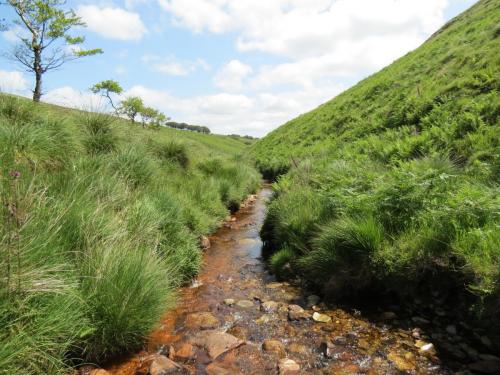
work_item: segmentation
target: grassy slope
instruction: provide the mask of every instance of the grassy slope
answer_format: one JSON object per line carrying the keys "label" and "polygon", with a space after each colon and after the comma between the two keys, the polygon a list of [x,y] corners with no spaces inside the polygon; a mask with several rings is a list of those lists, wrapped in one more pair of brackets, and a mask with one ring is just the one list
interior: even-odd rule
{"label": "grassy slope", "polygon": [[[474,112],[473,106],[483,102],[498,103],[498,88],[500,56],[498,52],[500,45],[500,26],[498,22],[500,7],[498,0],[483,0],[466,12],[453,20],[433,36],[424,45],[320,107],[289,122],[271,133],[255,145],[254,152],[263,168],[268,168],[277,165],[290,165],[290,156],[301,157],[313,155],[343,155],[354,143],[361,144],[361,140],[374,138],[405,142],[421,121],[434,108],[456,102],[451,110]],[[477,156],[476,152],[486,150],[477,150],[464,139],[461,144],[465,149],[453,151],[469,160]],[[389,150],[359,149],[355,151],[367,154],[389,152]],[[494,124],[496,114],[492,108],[491,118],[485,118],[488,114],[482,116],[487,124]],[[446,134],[435,134],[447,141]],[[414,143],[420,140],[421,136],[415,138]],[[380,155],[387,158],[392,155]],[[416,152],[419,146],[415,144]]]}
{"label": "grassy slope", "polygon": [[499,228],[500,136],[499,118],[500,110],[500,0],[483,0],[446,25],[419,48],[320,107],[285,124],[254,145],[252,151],[262,172],[269,178],[290,170],[275,183],[276,197],[271,204],[263,234],[271,257],[271,266],[284,277],[297,274],[336,297],[370,289],[396,292],[406,299],[418,291],[441,287],[446,296],[456,287],[469,297],[464,310],[473,304],[481,311],[489,313],[498,328],[500,307],[500,232]]}
{"label": "grassy slope", "polygon": [[242,157],[247,146],[241,141],[226,137],[193,133],[168,129],[152,130],[104,115],[81,112],[43,104],[35,107],[27,100],[0,94],[0,249],[0,373],[47,374],[65,373],[68,366],[84,360],[98,361],[141,345],[143,337],[150,331],[173,299],[174,289],[195,275],[200,265],[199,238],[214,230],[228,214],[228,209],[235,209],[243,198],[259,186],[259,175]]}

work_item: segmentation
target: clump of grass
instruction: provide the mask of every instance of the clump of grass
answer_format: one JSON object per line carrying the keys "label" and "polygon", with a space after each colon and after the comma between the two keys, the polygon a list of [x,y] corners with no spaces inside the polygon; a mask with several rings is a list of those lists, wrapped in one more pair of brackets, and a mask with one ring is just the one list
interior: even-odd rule
{"label": "clump of grass", "polygon": [[296,256],[293,250],[286,246],[273,254],[268,261],[269,266],[273,273],[274,273],[280,278],[285,278],[291,276],[291,264]]}
{"label": "clump of grass", "polygon": [[155,143],[153,146],[153,152],[160,160],[167,161],[172,163],[177,164],[183,168],[187,168],[189,164],[189,158],[187,149],[186,145],[177,141],[171,140],[164,143]]}
{"label": "clump of grass", "polygon": [[138,148],[132,148],[119,152],[111,163],[111,168],[121,175],[130,186],[135,188],[146,185],[150,180],[153,174],[151,161],[145,153]]}
{"label": "clump of grass", "polygon": [[112,126],[116,119],[111,115],[104,113],[85,112],[81,117],[80,123],[85,133],[86,137],[83,142],[88,153],[92,155],[103,154],[109,153],[116,150],[117,140]]}

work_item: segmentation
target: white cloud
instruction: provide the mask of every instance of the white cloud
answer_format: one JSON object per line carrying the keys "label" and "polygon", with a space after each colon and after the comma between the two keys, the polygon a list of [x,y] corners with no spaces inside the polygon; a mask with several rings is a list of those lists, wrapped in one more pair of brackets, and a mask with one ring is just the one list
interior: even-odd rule
{"label": "white cloud", "polygon": [[97,33],[109,39],[114,39],[126,41],[129,40],[140,40],[147,33],[147,29],[143,23],[139,14],[116,7],[99,7],[95,5],[82,5],[77,8],[77,13],[87,25],[88,29]]}
{"label": "white cloud", "polygon": [[217,73],[214,78],[214,84],[218,87],[224,90],[229,91],[240,91],[243,87],[244,79],[250,75],[253,71],[253,68],[250,66],[245,64],[238,60],[232,60],[224,65]]}
{"label": "white cloud", "polygon": [[22,93],[28,90],[28,84],[22,72],[14,71],[8,71],[0,70],[0,91],[12,93]]}
{"label": "white cloud", "polygon": [[48,91],[42,98],[42,101],[63,106],[85,110],[96,111],[101,111],[106,110],[107,102],[99,95],[88,92],[79,91],[69,86],[65,86]]}
{"label": "white cloud", "polygon": [[152,55],[142,56],[142,61],[148,65],[153,70],[166,75],[177,76],[185,76],[198,70],[201,69],[206,71],[210,69],[210,66],[202,59],[198,59],[194,61],[186,60],[180,60],[172,56],[166,58],[162,58],[158,56]]}

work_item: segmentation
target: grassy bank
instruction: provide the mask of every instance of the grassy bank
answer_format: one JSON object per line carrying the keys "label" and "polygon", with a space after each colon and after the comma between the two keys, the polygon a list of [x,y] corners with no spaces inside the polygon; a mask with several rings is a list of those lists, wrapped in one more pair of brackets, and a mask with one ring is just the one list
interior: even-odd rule
{"label": "grassy bank", "polygon": [[86,361],[99,361],[140,346],[167,307],[173,303],[175,289],[193,277],[200,267],[199,238],[215,230],[231,209],[236,209],[243,197],[259,188],[260,176],[244,161],[245,142],[227,137],[201,134],[169,129],[148,130],[107,115],[74,111],[42,104],[36,106],[16,97],[0,95],[0,196],[2,201],[0,223],[0,373],[19,374],[63,374],[68,367]]}
{"label": "grassy bank", "polygon": [[456,307],[466,311],[471,309],[486,322],[500,327],[500,155],[500,56],[500,9],[498,0],[482,0],[434,34],[424,45],[315,110],[291,121],[256,143],[252,150],[263,173],[269,177],[279,177],[263,233],[272,269],[284,277],[299,276],[335,298],[351,297],[364,292],[391,293],[406,301],[436,290],[452,298],[458,293],[464,296],[465,305]]}

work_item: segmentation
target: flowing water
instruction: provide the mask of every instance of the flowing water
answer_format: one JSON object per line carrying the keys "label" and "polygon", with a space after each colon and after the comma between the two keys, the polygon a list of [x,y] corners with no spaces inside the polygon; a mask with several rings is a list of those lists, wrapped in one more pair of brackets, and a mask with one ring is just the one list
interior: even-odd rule
{"label": "flowing water", "polygon": [[[190,286],[180,290],[176,307],[166,313],[156,331],[152,333],[143,351],[109,367],[108,371],[113,375],[153,374],[207,374],[211,375],[242,374],[394,374],[402,373],[431,374],[450,373],[441,365],[432,345],[425,341],[426,336],[418,330],[392,328],[390,323],[395,317],[389,311],[378,320],[367,320],[361,312],[345,310],[324,305],[316,296],[304,295],[302,290],[288,283],[278,282],[268,273],[260,256],[262,244],[258,234],[265,216],[266,201],[272,192],[266,186],[211,238],[211,247],[204,253],[204,266],[197,280]],[[174,369],[166,357],[175,362]]]}

